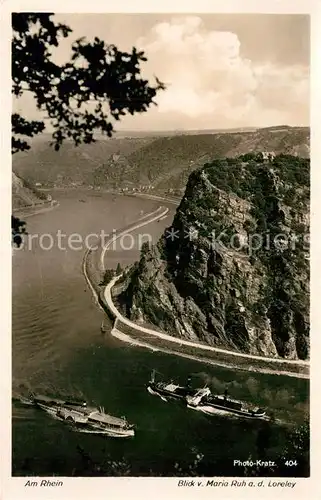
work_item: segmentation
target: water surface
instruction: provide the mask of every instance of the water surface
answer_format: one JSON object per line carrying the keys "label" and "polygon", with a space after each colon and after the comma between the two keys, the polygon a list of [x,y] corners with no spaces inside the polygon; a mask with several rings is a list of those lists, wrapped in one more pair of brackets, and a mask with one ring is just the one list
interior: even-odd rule
{"label": "water surface", "polygon": [[[288,424],[299,423],[306,417],[308,389],[308,381],[287,377],[250,373],[218,368],[189,360],[124,344],[107,333],[103,337],[100,330],[103,313],[98,309],[86,284],[81,268],[84,251],[53,249],[47,252],[35,243],[31,250],[15,251],[13,257],[13,329],[12,376],[13,394],[17,395],[29,388],[34,391],[59,396],[67,395],[80,396],[105,407],[106,411],[118,416],[124,415],[137,426],[136,438],[127,440],[115,439],[73,432],[69,428],[38,410],[13,404],[12,442],[13,454],[12,475],[90,475],[94,474],[175,475],[181,469],[186,470],[198,454],[204,458],[204,472],[208,475],[237,475],[232,463],[235,457],[245,460],[258,453],[258,436],[263,423],[222,416],[211,417],[185,408],[179,404],[166,403],[148,393],[145,386],[154,367],[159,373],[158,377],[171,378],[183,383],[191,373],[196,385],[206,383],[220,393],[227,385],[232,396],[266,407],[273,412],[278,423],[273,425],[266,452],[270,459],[277,457],[282,449]],[[159,206],[158,202],[135,198],[85,192],[66,191],[55,194],[60,204],[56,209],[27,219],[27,228],[30,234],[56,234],[59,229],[65,234],[79,233],[84,236],[103,229],[107,232],[123,227]],[[119,261],[124,266],[137,260],[139,253],[137,244],[133,250],[108,252],[106,262],[108,266],[115,267]],[[171,220],[172,212],[166,220],[141,228],[156,240]]]}

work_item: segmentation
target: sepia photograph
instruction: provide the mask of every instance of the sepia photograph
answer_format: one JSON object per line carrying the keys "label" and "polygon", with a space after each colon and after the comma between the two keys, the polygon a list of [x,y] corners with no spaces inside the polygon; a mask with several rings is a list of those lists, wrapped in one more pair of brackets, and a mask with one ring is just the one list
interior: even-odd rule
{"label": "sepia photograph", "polygon": [[196,477],[207,487],[244,486],[244,480],[265,478],[265,488],[294,490],[297,478],[310,478],[310,18],[309,14],[202,13],[191,13],[111,13],[13,12],[11,17],[12,171],[11,253],[12,260],[11,475],[23,479],[24,488],[62,486],[64,477],[175,478],[177,487],[194,486]]}

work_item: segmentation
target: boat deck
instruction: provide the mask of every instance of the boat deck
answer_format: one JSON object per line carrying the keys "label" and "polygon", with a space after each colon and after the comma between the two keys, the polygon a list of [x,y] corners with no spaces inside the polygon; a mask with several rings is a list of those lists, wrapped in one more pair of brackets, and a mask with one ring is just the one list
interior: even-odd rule
{"label": "boat deck", "polygon": [[120,427],[124,427],[128,425],[127,421],[125,419],[117,417],[112,416],[108,414],[102,413],[97,410],[88,415],[90,419],[101,423],[108,424]]}
{"label": "boat deck", "polygon": [[93,422],[101,423],[113,426],[122,427],[126,427],[128,423],[125,418],[121,418],[110,415],[103,412],[96,407],[90,406],[83,406],[80,401],[78,406],[76,401],[71,403],[67,401],[46,396],[34,397],[34,401],[38,404],[50,407],[51,406],[55,408],[62,408],[70,414],[74,413],[85,417]]}

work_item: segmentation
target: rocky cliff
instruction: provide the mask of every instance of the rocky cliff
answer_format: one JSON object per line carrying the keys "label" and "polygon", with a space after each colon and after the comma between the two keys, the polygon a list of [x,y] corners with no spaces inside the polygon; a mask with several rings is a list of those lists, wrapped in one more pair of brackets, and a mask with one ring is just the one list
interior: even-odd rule
{"label": "rocky cliff", "polygon": [[273,357],[279,356],[291,359],[307,359],[309,353],[309,160],[283,154],[264,161],[262,155],[245,155],[237,158],[213,161],[190,175],[185,193],[173,221],[157,245],[149,249],[144,246],[140,260],[132,270],[125,290],[118,299],[131,319],[155,325],[173,335],[239,351]]}
{"label": "rocky cliff", "polygon": [[28,182],[12,172],[12,209],[17,210],[22,208],[31,207],[36,205],[43,204],[47,199],[47,195],[39,191],[32,185]]}

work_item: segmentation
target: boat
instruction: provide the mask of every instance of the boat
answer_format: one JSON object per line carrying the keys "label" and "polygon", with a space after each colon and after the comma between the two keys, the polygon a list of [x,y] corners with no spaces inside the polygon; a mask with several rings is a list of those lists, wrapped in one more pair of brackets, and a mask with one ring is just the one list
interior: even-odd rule
{"label": "boat", "polygon": [[132,437],[135,435],[134,426],[128,423],[125,417],[115,417],[105,413],[104,408],[88,407],[86,401],[70,400],[61,400],[44,396],[33,396],[32,401],[35,406],[43,410],[54,418],[65,422],[71,425],[77,431],[90,433],[103,434],[113,437]]}
{"label": "boat", "polygon": [[35,406],[42,409],[51,414],[56,412],[57,408],[65,407],[70,409],[75,408],[87,408],[87,403],[83,400],[67,399],[63,400],[61,399],[53,398],[46,396],[39,396],[31,394],[30,400]]}
{"label": "boat", "polygon": [[147,386],[147,390],[150,394],[159,396],[163,400],[167,402],[168,398],[173,399],[182,400],[185,402],[187,396],[191,397],[195,396],[199,389],[193,389],[191,386],[191,380],[192,379],[188,378],[187,385],[183,386],[176,384],[172,382],[156,382],[155,377],[155,370],[152,370],[151,378]]}
{"label": "boat", "polygon": [[135,433],[134,426],[128,423],[125,417],[115,417],[105,413],[104,408],[91,408],[87,407],[86,409],[81,411],[74,409],[62,408],[58,410],[57,415],[60,419],[65,420],[71,424],[74,424],[80,432],[103,434],[113,437],[134,437]]}
{"label": "boat", "polygon": [[250,406],[241,401],[236,400],[229,397],[226,389],[224,395],[220,395],[212,394],[209,388],[206,387],[201,389],[194,395],[190,395],[186,396],[187,407],[193,409],[201,411],[208,414],[216,414],[221,411],[241,416],[246,418],[259,419],[264,418],[266,414],[265,410],[260,408]]}

